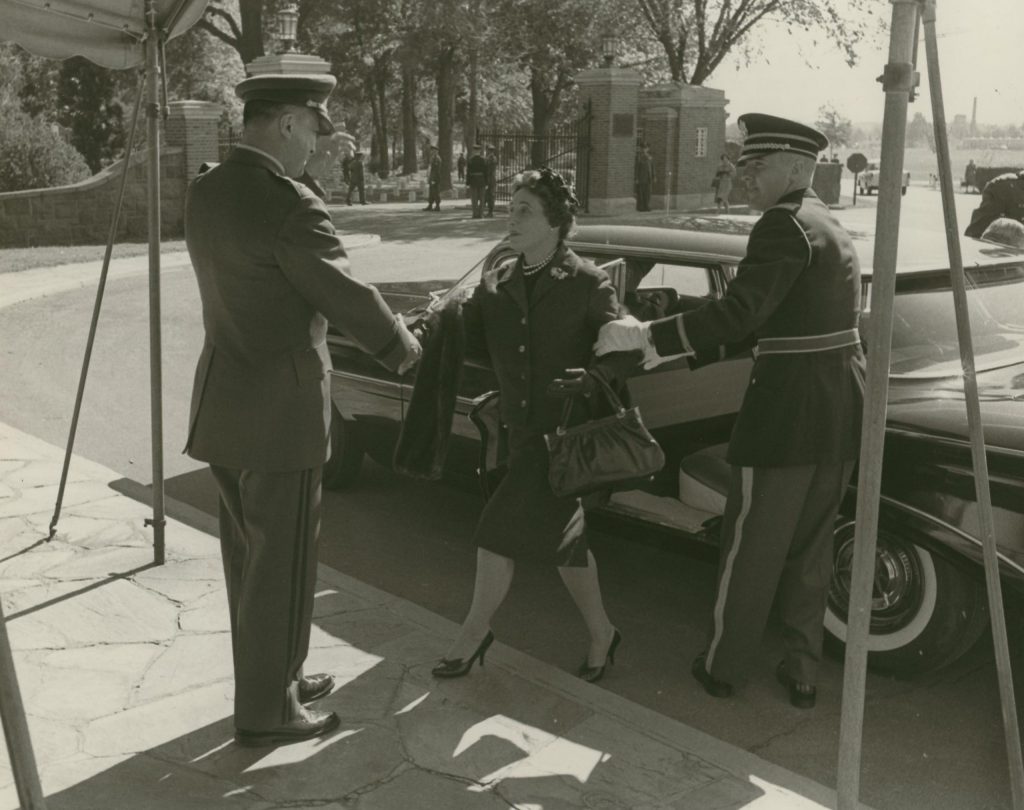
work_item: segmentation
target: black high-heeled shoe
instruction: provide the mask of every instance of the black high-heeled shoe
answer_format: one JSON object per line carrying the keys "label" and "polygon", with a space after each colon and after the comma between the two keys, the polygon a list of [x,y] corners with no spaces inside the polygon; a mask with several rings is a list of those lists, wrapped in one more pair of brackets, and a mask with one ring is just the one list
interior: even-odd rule
{"label": "black high-heeled shoe", "polygon": [[615,652],[622,638],[619,631],[615,629],[609,646],[604,664],[596,667],[591,667],[587,659],[584,660],[578,672],[579,677],[588,682],[594,683],[600,680],[604,675],[606,668],[614,664]]}
{"label": "black high-heeled shoe", "polygon": [[439,678],[452,678],[466,676],[475,662],[479,660],[480,665],[483,666],[485,653],[495,638],[492,630],[488,632],[475,651],[468,659],[446,659],[442,658],[438,665],[431,670],[433,676]]}

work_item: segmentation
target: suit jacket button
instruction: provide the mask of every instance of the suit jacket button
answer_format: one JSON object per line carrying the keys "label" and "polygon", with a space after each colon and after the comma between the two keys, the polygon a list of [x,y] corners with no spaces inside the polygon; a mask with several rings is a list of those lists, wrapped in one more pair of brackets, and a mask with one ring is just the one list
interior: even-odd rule
{"label": "suit jacket button", "polygon": [[518,351],[521,353],[525,353],[526,348],[525,345],[521,345],[518,347]]}
{"label": "suit jacket button", "polygon": [[525,317],[521,319],[521,323],[522,325],[526,325],[527,321]]}
{"label": "suit jacket button", "polygon": [[527,399],[526,401],[525,399],[521,401],[521,406],[525,408],[527,405]]}

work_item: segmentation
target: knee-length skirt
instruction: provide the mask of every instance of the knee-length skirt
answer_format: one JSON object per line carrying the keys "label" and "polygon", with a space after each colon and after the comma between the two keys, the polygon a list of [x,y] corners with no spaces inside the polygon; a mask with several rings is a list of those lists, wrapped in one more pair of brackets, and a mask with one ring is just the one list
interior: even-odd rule
{"label": "knee-length skirt", "polygon": [[486,504],[475,532],[475,541],[478,547],[515,560],[530,561],[566,566],[586,567],[588,563],[588,545],[584,511],[579,499],[559,497],[554,494],[548,481],[548,451],[542,434],[512,430],[509,436],[509,460],[508,471]]}

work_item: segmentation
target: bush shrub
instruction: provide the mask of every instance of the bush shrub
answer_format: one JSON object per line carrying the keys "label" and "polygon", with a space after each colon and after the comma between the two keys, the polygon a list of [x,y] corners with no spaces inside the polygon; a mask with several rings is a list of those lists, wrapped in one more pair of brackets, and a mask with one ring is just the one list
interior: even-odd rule
{"label": "bush shrub", "polygon": [[39,118],[8,107],[0,112],[4,122],[0,130],[0,155],[4,156],[0,164],[0,192],[41,188],[70,184],[89,177],[91,173],[82,155],[69,144],[46,122]]}

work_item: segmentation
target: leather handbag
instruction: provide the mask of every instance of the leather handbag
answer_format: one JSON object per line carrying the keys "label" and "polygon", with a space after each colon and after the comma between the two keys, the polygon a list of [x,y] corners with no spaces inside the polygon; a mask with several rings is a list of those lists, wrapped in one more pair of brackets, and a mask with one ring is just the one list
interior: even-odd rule
{"label": "leather handbag", "polygon": [[599,490],[630,488],[650,478],[665,465],[664,453],[644,425],[638,407],[626,408],[610,385],[598,375],[594,376],[614,410],[613,415],[589,421],[573,427],[568,426],[575,397],[567,398],[561,423],[554,433],[544,434],[549,453],[549,483],[556,496],[576,497]]}

